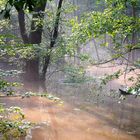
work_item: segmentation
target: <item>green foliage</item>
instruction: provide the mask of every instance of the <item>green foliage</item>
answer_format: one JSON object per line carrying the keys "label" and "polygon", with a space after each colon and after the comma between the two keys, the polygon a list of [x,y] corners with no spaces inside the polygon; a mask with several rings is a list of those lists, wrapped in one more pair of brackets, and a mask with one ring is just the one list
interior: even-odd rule
{"label": "green foliage", "polygon": [[93,80],[93,79],[85,75],[85,71],[83,67],[74,66],[76,67],[72,66],[69,66],[65,67],[64,71],[66,75],[66,80],[65,78],[64,83],[82,83],[87,82]]}
{"label": "green foliage", "polygon": [[117,79],[123,74],[121,70],[118,70],[118,71],[112,74],[105,74],[104,77],[101,78],[101,85],[105,85],[110,81],[116,79]]}
{"label": "green foliage", "polygon": [[137,96],[138,94],[140,97],[140,75],[138,75],[136,81],[132,86],[127,88],[127,90],[128,92]]}
{"label": "green foliage", "polygon": [[[31,123],[25,121],[24,119],[24,115],[19,107],[14,107],[6,108],[5,106],[1,105],[0,106],[0,139],[3,140],[15,139],[19,139],[19,137],[24,136],[25,136],[28,129],[30,128],[31,124]],[[6,93],[6,95],[13,95],[14,92],[13,87],[19,86],[20,84],[16,82],[9,82],[6,80],[8,76],[9,77],[14,77],[18,76],[21,72],[16,70],[11,70],[7,71],[3,70],[0,69],[0,92],[3,93],[1,94]],[[6,38],[6,37],[10,38],[11,36],[13,39],[13,36],[9,35],[0,35],[0,44],[1,48],[0,53],[1,59],[5,57],[5,56],[8,57],[8,55],[11,56],[16,56],[13,54],[16,54],[14,46],[17,43],[12,43],[10,39],[10,43],[7,43]]]}
{"label": "green foliage", "polygon": [[14,82],[8,82],[6,79],[5,81],[6,77],[10,77],[8,76],[13,77],[17,76],[22,72],[15,70],[5,71],[0,69],[0,92],[4,93],[9,96],[9,95],[13,95],[15,93],[13,89],[13,87],[16,87],[22,85],[20,83]]}
{"label": "green foliage", "polygon": [[[12,138],[18,139],[19,137],[24,136],[25,136],[28,129],[30,128],[31,124],[31,123],[25,121],[24,119],[24,115],[19,107],[13,107],[7,108],[2,105],[0,105],[0,139],[3,140],[8,140]],[[5,72],[1,70],[0,71],[0,92],[4,92],[8,95],[12,95],[14,91],[10,88],[20,85],[16,82],[10,83],[5,80],[2,79],[6,77],[7,76],[12,76],[17,74],[16,71],[9,71]]]}
{"label": "green foliage", "polygon": [[7,71],[9,70],[5,71],[0,69],[0,78],[3,78],[8,76],[13,77],[15,77],[22,73],[21,71],[15,70],[11,70]]}
{"label": "green foliage", "polygon": [[131,35],[133,31],[138,30],[136,31],[140,30],[139,22],[140,22],[139,18],[137,19],[133,19],[135,18],[126,15],[120,12],[119,9],[112,11],[110,9],[106,9],[103,13],[94,11],[83,16],[81,20],[81,21],[80,25],[77,20],[73,20],[72,19],[71,24],[73,27],[73,34],[75,38],[76,39],[81,43],[83,43],[88,40],[92,39],[92,37],[98,37],[103,34],[108,33],[114,40],[115,42],[115,37],[120,34],[124,37]]}
{"label": "green foliage", "polygon": [[15,61],[15,58],[18,62],[18,60],[29,59],[34,59],[37,55],[38,57],[41,56],[44,52],[44,48],[39,46],[40,45],[30,44],[23,44],[20,38],[16,37],[15,35],[9,34],[4,34],[0,35],[0,44],[1,48],[0,53],[0,58],[5,58],[5,56],[9,56],[10,60],[11,61]]}
{"label": "green foliage", "polygon": [[[111,48],[108,42],[102,44],[102,45],[111,50],[112,57],[110,61],[104,61],[106,62],[110,62],[120,58],[127,60],[124,58],[127,53],[133,51],[131,50],[139,49],[139,43],[140,20],[139,13],[140,1],[138,0],[124,0],[126,1],[120,0],[104,0],[104,6],[105,6],[103,10],[98,10],[86,13],[81,17],[80,22],[77,18],[69,20],[72,27],[72,30],[71,41],[72,39],[76,46],[77,45],[83,44],[90,40],[92,40],[92,38],[96,38],[100,40],[103,35],[107,35],[111,40]],[[102,84],[105,84],[111,80],[112,80],[119,77],[119,76],[123,74],[120,72],[118,72],[111,75],[106,75],[102,80]],[[138,60],[133,63],[134,68],[139,69],[139,60]],[[134,84],[137,85],[137,82],[136,84],[134,80]],[[137,41],[134,40],[136,39]]]}
{"label": "green foliage", "polygon": [[63,104],[63,102],[60,98],[56,97],[53,95],[46,93],[35,93],[31,92],[27,92],[21,96],[23,97],[21,98],[25,98],[34,97],[34,96],[48,98],[50,100],[51,100],[59,104]]}
{"label": "green foliage", "polygon": [[[99,37],[104,34],[105,34],[109,35],[112,39],[114,43],[114,48],[118,48],[117,49],[121,48],[121,40],[125,40],[126,36],[127,38],[131,38],[133,33],[135,32],[139,32],[140,30],[140,18],[137,16],[132,16],[132,14],[127,14],[127,11],[129,11],[130,7],[127,7],[125,3],[125,1],[118,0],[118,1],[111,0],[107,0],[106,3],[107,6],[106,7],[103,12],[97,11],[93,11],[89,13],[83,15],[80,21],[80,24],[79,21],[76,19],[72,19],[71,22],[70,22],[73,28],[72,30],[73,32],[73,38],[79,42],[79,43],[83,43],[93,38],[94,37]],[[126,1],[130,3],[129,4],[132,8],[133,4],[136,6],[133,8],[137,8],[137,5],[139,5],[139,1],[137,0],[135,2],[136,4],[130,2],[131,1]],[[133,50],[135,46],[132,46],[131,43],[126,45],[128,46],[129,45],[129,49],[133,48]],[[115,2],[116,2],[115,6],[113,6]]]}
{"label": "green foliage", "polygon": [[[4,16],[4,18],[10,18],[10,12],[13,7],[16,8],[17,11],[24,10],[29,10],[29,12],[33,12],[35,9],[36,8],[40,7],[41,6],[47,2],[47,0],[17,0],[19,1],[15,0],[6,0],[5,8],[2,10],[1,9],[1,14],[5,15]],[[52,0],[48,0],[50,1]]]}
{"label": "green foliage", "polygon": [[24,120],[24,114],[23,114],[21,109],[18,107],[14,107],[6,108],[1,105],[0,106],[0,121],[1,119],[0,124],[0,139],[3,140],[8,140],[12,138],[18,139],[18,138],[22,136],[26,136],[26,134],[27,130],[31,127],[31,123],[28,122]]}

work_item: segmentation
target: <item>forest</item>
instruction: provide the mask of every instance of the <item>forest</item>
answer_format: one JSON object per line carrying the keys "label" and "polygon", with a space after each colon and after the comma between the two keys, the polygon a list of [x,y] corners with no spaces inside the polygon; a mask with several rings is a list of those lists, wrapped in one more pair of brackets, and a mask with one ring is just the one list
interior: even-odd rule
{"label": "forest", "polygon": [[0,140],[93,140],[140,140],[140,39],[140,0],[0,0]]}

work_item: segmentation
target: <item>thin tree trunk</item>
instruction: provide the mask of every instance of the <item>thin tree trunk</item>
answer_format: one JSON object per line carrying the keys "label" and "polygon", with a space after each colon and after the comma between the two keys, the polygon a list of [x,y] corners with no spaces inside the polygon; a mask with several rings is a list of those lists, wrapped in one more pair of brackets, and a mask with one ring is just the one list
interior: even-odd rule
{"label": "thin tree trunk", "polygon": [[[136,43],[136,38],[137,36],[135,31],[133,31],[132,35],[132,39],[131,44],[134,46]],[[136,8],[133,4],[132,6],[132,17],[134,18],[134,22],[135,22],[136,14]],[[135,58],[136,50],[133,50],[131,53],[131,57],[132,61],[135,61]]]}
{"label": "thin tree trunk", "polygon": [[[57,38],[58,36],[59,24],[61,13],[61,11],[63,0],[59,0],[58,6],[56,14],[56,19],[55,20],[54,27],[51,38],[50,43],[50,45],[48,49],[52,50],[54,47],[56,43]],[[41,79],[44,80],[46,79],[46,73],[50,62],[51,54],[50,52],[45,58],[44,67],[43,65],[42,75]]]}

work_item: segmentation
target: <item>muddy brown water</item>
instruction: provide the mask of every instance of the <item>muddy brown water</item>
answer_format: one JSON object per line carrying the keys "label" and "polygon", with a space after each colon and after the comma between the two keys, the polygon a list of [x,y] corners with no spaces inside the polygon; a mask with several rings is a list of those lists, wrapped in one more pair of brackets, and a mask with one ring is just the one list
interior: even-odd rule
{"label": "muddy brown water", "polygon": [[[41,97],[32,97],[24,99],[11,97],[12,98],[4,98],[0,101],[5,103],[9,106],[20,106],[24,111],[26,115],[26,119],[30,120],[30,121],[38,123],[36,127],[31,130],[31,136],[26,136],[29,138],[27,139],[36,140],[78,140],[133,140],[139,140],[139,131],[138,129],[136,133],[136,126],[139,120],[139,116],[136,111],[139,109],[128,105],[126,107],[124,104],[119,106],[117,110],[115,105],[110,106],[110,110],[106,108],[100,107],[87,107],[87,110],[83,110],[71,105],[67,103],[60,105],[49,100]],[[131,125],[128,127],[134,127],[133,130],[125,130],[125,127],[127,127],[127,125]],[[127,107],[129,107],[129,110],[127,110]],[[119,112],[116,115],[115,112]],[[131,112],[130,110],[131,107]]]}
{"label": "muddy brown water", "polygon": [[[46,98],[40,97],[33,97],[21,99],[20,97],[6,97],[0,98],[0,102],[6,103],[6,106],[17,106],[21,107],[26,115],[26,119],[32,122],[38,123],[29,131],[29,135],[24,139],[29,140],[140,140],[140,98],[129,97],[124,101],[119,102],[118,98],[113,98],[108,96],[108,88],[118,88],[123,82],[123,77],[110,83],[107,87],[101,91],[97,91],[96,88],[97,85],[95,83],[77,84],[65,84],[61,82],[63,77],[64,77],[63,73],[55,73],[51,78],[46,81],[47,88],[47,92],[52,94],[62,99],[65,102],[62,104],[56,103]],[[95,75],[93,76],[103,75],[103,73],[111,72],[119,68],[106,68],[102,69],[93,67],[89,67],[87,70],[90,76]]]}

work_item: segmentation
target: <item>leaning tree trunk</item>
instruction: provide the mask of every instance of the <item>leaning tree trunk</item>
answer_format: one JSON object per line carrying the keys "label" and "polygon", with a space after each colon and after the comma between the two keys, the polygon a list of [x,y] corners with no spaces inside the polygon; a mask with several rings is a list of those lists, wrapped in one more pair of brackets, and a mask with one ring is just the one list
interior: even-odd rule
{"label": "leaning tree trunk", "polygon": [[[51,50],[53,49],[56,43],[57,38],[58,36],[59,24],[61,13],[62,5],[64,0],[59,0],[56,14],[56,17],[53,30],[50,42],[50,45],[48,49]],[[51,53],[47,54],[47,55],[44,60],[45,61],[44,64],[42,72],[42,74],[41,78],[44,82],[46,78],[46,74],[48,67],[49,66],[51,57]]]}

